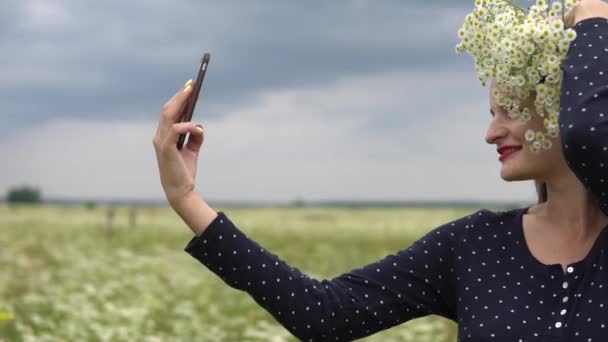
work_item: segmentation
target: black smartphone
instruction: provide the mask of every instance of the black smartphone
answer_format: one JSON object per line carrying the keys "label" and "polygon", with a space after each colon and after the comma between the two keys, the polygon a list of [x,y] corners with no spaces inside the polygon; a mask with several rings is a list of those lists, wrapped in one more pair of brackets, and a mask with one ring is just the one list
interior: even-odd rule
{"label": "black smartphone", "polygon": [[[209,62],[210,58],[210,53],[204,53],[201,62],[198,72],[197,78],[193,86],[192,93],[187,103],[185,111],[181,118],[181,122],[187,122],[191,121],[192,117],[199,95]],[[186,138],[186,134],[181,134],[178,139],[177,144],[177,149],[181,150],[184,144]]]}

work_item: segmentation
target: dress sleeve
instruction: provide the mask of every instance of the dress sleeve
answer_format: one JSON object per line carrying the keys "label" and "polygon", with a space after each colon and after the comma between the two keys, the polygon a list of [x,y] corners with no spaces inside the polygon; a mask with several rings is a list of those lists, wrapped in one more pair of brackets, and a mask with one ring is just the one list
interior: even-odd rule
{"label": "dress sleeve", "polygon": [[561,146],[567,164],[584,186],[594,195],[602,211],[608,216],[608,65],[606,61],[608,57],[608,19],[596,17],[583,20],[573,26],[577,34],[576,39],[572,42],[566,57],[561,66],[563,77],[560,95],[560,113],[559,118]]}
{"label": "dress sleeve", "polygon": [[446,224],[433,230],[407,248],[375,262],[328,280],[315,280],[289,265],[248,237],[233,224],[221,211],[204,233],[189,242],[185,250],[232,287],[246,292],[292,334],[304,341],[350,341],[367,336],[417,317],[433,314],[456,320],[455,277],[453,262],[454,244],[457,238],[453,230],[466,225],[473,215]]}

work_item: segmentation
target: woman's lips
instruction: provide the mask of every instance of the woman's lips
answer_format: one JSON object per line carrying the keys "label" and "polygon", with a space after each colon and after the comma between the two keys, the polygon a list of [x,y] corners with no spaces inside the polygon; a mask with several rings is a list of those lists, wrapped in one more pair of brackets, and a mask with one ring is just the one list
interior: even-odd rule
{"label": "woman's lips", "polygon": [[521,147],[514,147],[508,149],[499,156],[499,161],[502,161],[509,157],[511,155],[521,150]]}

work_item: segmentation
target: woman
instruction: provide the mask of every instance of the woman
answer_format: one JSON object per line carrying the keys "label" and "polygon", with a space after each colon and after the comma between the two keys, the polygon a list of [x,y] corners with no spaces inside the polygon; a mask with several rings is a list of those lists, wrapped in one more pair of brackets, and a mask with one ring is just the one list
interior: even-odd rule
{"label": "woman", "polygon": [[[504,108],[499,107],[490,95],[491,121],[485,138],[488,143],[496,145],[501,157],[501,176],[505,181],[534,179],[542,190],[539,205],[503,212],[483,210],[438,227],[407,248],[376,262],[329,280],[314,280],[288,265],[239,231],[223,212],[216,213],[193,189],[197,158],[203,141],[202,126],[186,123],[175,124],[179,110],[188,97],[190,90],[189,84],[164,106],[154,142],[157,154],[162,184],[169,203],[196,235],[185,250],[219,276],[230,286],[247,292],[295,336],[305,341],[343,341],[357,339],[421,316],[436,314],[458,322],[460,341],[603,341],[608,331],[608,264],[605,250],[608,243],[608,171],[608,127],[603,110],[608,116],[608,69],[601,61],[608,57],[608,6],[599,0],[584,0],[571,12],[572,23],[577,35],[562,66],[564,75],[561,92],[560,145],[536,156],[523,147],[525,130],[542,124],[536,119],[524,125],[520,120],[509,119]],[[192,136],[186,148],[180,152],[174,147],[177,136],[187,132]]]}

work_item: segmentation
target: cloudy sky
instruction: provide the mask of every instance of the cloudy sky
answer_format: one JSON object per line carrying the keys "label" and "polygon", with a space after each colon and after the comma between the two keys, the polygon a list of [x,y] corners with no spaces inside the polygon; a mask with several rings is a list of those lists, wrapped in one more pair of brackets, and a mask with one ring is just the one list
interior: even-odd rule
{"label": "cloudy sky", "polygon": [[500,179],[498,154],[483,140],[489,120],[488,91],[477,82],[470,56],[453,52],[462,19],[471,10],[473,1],[336,0],[320,2],[270,1],[166,1],[0,0],[0,160],[0,197],[13,185],[30,184],[41,186],[45,197],[121,199],[163,199],[152,142],[161,105],[189,78],[195,78],[201,54],[209,50],[212,59],[194,118],[206,126],[206,137],[196,187],[209,200],[273,201],[350,199],[363,200],[532,200],[535,194],[531,182],[508,183]]}

